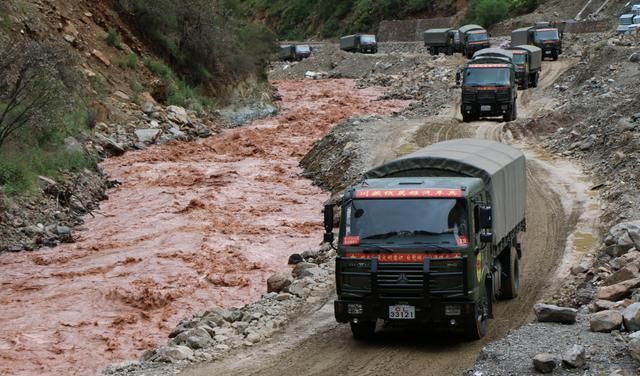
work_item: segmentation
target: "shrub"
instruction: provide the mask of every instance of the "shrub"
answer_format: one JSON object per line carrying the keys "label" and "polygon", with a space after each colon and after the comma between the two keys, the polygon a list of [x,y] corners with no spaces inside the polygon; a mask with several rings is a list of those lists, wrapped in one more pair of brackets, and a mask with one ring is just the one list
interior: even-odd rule
{"label": "shrub", "polygon": [[136,54],[132,52],[127,57],[123,59],[118,62],[118,65],[123,68],[128,68],[133,69],[137,67],[138,63],[139,60],[137,55]]}
{"label": "shrub", "polygon": [[113,30],[109,30],[104,39],[106,43],[110,46],[120,49],[122,48],[122,43],[119,35],[117,31],[112,29]]}
{"label": "shrub", "polygon": [[508,0],[474,0],[471,4],[470,9],[472,20],[472,22],[479,24],[485,27],[491,26],[509,17],[510,13],[510,4]]}

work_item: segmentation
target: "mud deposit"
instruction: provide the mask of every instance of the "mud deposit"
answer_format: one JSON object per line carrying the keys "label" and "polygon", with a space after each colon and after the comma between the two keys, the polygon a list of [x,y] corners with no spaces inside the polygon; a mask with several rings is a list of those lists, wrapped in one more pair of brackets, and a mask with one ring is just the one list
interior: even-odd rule
{"label": "mud deposit", "polygon": [[377,101],[382,92],[376,88],[357,90],[352,80],[275,81],[283,99],[281,116],[258,121],[248,127],[227,131],[223,135],[198,142],[169,144],[109,160],[102,166],[109,175],[124,184],[111,192],[96,218],[87,218],[87,230],[80,241],[73,245],[31,253],[0,255],[0,374],[39,375],[43,374],[72,375],[93,373],[108,363],[139,356],[145,350],[166,341],[168,333],[182,317],[212,306],[236,306],[250,302],[266,291],[266,279],[272,272],[285,268],[288,254],[316,247],[321,233],[320,208],[327,195],[300,177],[299,159],[340,120],[356,114],[387,114],[407,107],[407,101]]}

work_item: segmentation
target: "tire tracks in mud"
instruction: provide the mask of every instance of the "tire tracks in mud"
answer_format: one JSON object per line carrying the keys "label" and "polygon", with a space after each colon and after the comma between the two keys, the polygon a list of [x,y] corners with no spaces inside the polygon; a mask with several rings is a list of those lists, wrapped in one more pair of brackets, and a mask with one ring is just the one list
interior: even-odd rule
{"label": "tire tracks in mud", "polygon": [[[584,207],[584,197],[577,195],[568,188],[567,182],[553,183],[563,171],[554,169],[553,163],[542,160],[526,141],[515,146],[525,149],[528,159],[529,192],[527,202],[528,231],[520,236],[524,251],[522,266],[522,286],[520,296],[512,301],[499,301],[495,307],[495,319],[491,320],[489,333],[483,340],[472,342],[461,342],[457,339],[421,331],[397,329],[379,331],[375,340],[365,343],[353,341],[348,325],[337,324],[333,317],[332,300],[310,316],[301,319],[271,343],[213,364],[193,367],[182,374],[190,376],[201,376],[213,374],[256,375],[274,376],[295,375],[446,375],[460,374],[471,367],[482,347],[488,342],[503,337],[512,329],[519,327],[532,319],[532,305],[543,296],[546,291],[555,287],[552,280],[564,253],[568,237],[575,228]],[[421,126],[411,128],[415,135],[409,143],[419,147],[453,138],[468,137],[486,138],[511,143],[512,135],[503,131],[505,123],[494,121],[481,121],[465,125],[458,113],[459,103],[458,99],[439,115],[425,120]],[[574,62],[562,61],[545,64],[540,87],[522,94],[519,100],[523,115],[530,115],[540,108],[546,108],[549,104],[542,94],[561,74],[572,66]],[[385,133],[374,143],[377,148],[385,146],[390,147],[378,161],[402,154],[402,150],[392,147],[398,144]],[[579,186],[576,190],[585,189],[582,182]]]}

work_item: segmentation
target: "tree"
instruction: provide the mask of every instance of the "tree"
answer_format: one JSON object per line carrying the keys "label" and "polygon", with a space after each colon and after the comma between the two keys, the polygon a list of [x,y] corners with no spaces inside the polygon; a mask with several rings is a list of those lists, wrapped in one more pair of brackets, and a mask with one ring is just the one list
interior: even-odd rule
{"label": "tree", "polygon": [[12,135],[21,130],[27,130],[35,134],[54,126],[62,116],[57,116],[63,111],[64,103],[70,92],[69,87],[73,79],[69,69],[71,65],[68,56],[52,45],[34,42],[26,39],[19,39],[8,42],[0,43],[0,148]]}
{"label": "tree", "polygon": [[510,13],[510,4],[508,0],[474,0],[472,3],[470,8],[472,17],[475,22],[485,27],[491,26],[509,17]]}

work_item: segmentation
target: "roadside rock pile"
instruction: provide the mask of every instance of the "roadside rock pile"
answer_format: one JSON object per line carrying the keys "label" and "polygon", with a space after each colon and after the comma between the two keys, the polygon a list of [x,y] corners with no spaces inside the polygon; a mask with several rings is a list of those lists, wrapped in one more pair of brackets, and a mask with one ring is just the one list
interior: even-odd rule
{"label": "roadside rock pile", "polygon": [[266,285],[268,292],[258,301],[240,308],[224,309],[214,307],[205,312],[183,320],[179,324],[169,335],[170,340],[166,345],[147,351],[141,361],[129,361],[119,365],[109,367],[104,373],[108,375],[136,375],[155,370],[153,374],[164,373],[171,374],[171,370],[182,368],[191,363],[208,362],[218,359],[238,349],[249,347],[261,342],[268,341],[288,322],[309,311],[325,301],[333,283],[335,251],[327,244],[317,251],[306,251],[291,258],[297,261],[290,273],[277,273],[270,277]]}

